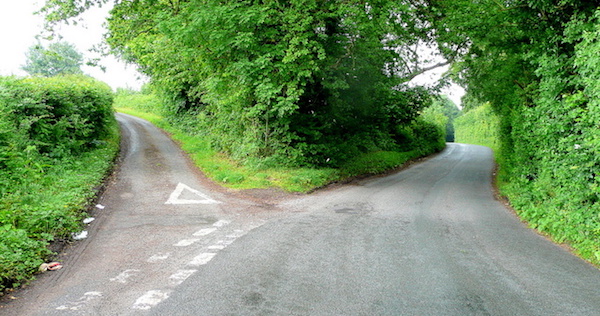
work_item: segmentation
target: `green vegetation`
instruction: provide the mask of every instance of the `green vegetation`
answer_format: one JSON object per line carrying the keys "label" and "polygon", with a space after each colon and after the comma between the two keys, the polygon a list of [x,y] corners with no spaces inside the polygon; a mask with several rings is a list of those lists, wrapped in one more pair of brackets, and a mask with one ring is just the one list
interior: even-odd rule
{"label": "green vegetation", "polygon": [[112,108],[113,94],[108,86],[85,76],[66,76],[64,77],[20,79],[0,76],[0,291],[8,287],[14,287],[30,279],[41,263],[51,254],[46,247],[50,241],[70,239],[72,233],[81,230],[86,207],[109,169],[118,150],[118,131]]}
{"label": "green vegetation", "polygon": [[[533,227],[553,237],[557,242],[569,244],[585,259],[600,265],[600,80],[600,26],[600,12],[596,2],[567,0],[562,1],[540,0],[497,1],[437,0],[428,2],[427,12],[437,31],[438,42],[448,57],[456,60],[454,71],[468,86],[471,97],[488,103],[499,120],[500,189],[510,200],[519,215]],[[479,127],[471,126],[471,131]]]}
{"label": "green vegetation", "polygon": [[[422,72],[413,45],[426,43],[415,35],[423,32],[426,22],[419,19],[419,9],[407,1],[378,0],[374,2],[305,0],[289,1],[118,1],[110,12],[107,41],[113,53],[140,66],[166,104],[160,113],[169,121],[191,126],[193,135],[200,133],[210,148],[246,167],[319,168],[340,168],[361,155],[384,151],[395,152],[421,150],[417,147],[409,148],[405,132],[413,129],[416,119],[431,102],[431,94],[424,89],[406,84],[409,79]],[[51,22],[74,17],[91,5],[102,4],[105,0],[77,1],[59,1],[49,0],[43,10]]]}
{"label": "green vegetation", "polygon": [[500,134],[500,124],[499,117],[493,112],[490,104],[488,103],[464,112],[454,120],[455,136],[455,141],[462,143],[472,144],[490,147],[496,154],[496,159],[498,159]]}
{"label": "green vegetation", "polygon": [[118,111],[146,119],[169,132],[207,176],[227,187],[238,189],[277,187],[289,192],[307,192],[336,181],[345,181],[350,178],[372,174],[378,174],[403,165],[410,160],[430,154],[444,148],[444,128],[447,118],[438,110],[429,107],[418,120],[398,133],[404,137],[407,148],[419,148],[404,152],[378,151],[362,154],[339,167],[288,167],[277,164],[267,164],[265,160],[238,162],[215,150],[206,139],[194,115],[187,115],[175,117],[164,117],[160,114],[165,112],[166,105],[155,95],[147,90],[141,93],[122,89],[118,89],[115,99],[115,106]]}
{"label": "green vegetation", "polygon": [[72,44],[65,42],[57,42],[49,44],[47,49],[40,44],[33,45],[26,54],[27,59],[26,64],[20,67],[32,76],[39,76],[50,77],[59,75],[78,74],[83,74],[81,67],[83,63],[83,57]]}

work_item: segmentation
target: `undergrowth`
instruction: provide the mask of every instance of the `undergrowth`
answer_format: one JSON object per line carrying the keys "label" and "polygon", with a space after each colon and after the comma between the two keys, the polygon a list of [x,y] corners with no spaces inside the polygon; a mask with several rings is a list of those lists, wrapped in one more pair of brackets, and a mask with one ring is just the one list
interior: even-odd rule
{"label": "undergrowth", "polygon": [[0,291],[19,286],[30,280],[40,265],[52,255],[47,246],[53,241],[70,241],[71,234],[81,230],[86,208],[109,170],[119,149],[118,127],[111,108],[113,96],[109,87],[88,77],[79,76],[20,79],[0,76],[0,203]]}

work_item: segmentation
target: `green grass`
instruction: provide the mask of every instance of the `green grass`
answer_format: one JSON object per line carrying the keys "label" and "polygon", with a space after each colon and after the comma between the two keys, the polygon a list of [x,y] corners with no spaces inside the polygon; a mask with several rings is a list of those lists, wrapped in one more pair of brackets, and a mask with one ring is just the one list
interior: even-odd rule
{"label": "green grass", "polygon": [[73,232],[78,232],[83,228],[82,219],[87,217],[86,209],[110,169],[119,148],[119,139],[115,125],[112,138],[105,141],[105,146],[82,154],[78,156],[55,160],[45,159],[33,170],[28,168],[12,173],[13,180],[8,191],[0,198],[0,292],[5,289],[17,287],[31,279],[40,265],[53,254],[47,248],[50,241],[69,240]]}
{"label": "green grass", "polygon": [[170,133],[172,137],[192,159],[196,165],[210,178],[223,186],[234,189],[278,188],[288,192],[309,192],[334,182],[346,181],[352,178],[367,175],[382,173],[401,166],[410,160],[421,156],[417,151],[405,152],[392,152],[382,151],[365,154],[338,169],[326,168],[253,168],[242,165],[212,150],[209,145],[202,137],[188,134],[171,125],[161,116],[129,108],[119,107],[116,111],[139,117],[147,120]]}

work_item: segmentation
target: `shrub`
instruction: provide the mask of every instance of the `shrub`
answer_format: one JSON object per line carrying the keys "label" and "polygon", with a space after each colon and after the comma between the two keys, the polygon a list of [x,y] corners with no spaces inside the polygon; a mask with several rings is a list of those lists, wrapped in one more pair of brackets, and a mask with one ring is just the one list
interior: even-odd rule
{"label": "shrub", "polygon": [[108,129],[114,119],[112,107],[113,95],[109,86],[86,76],[75,75],[47,78],[32,78],[20,80],[13,85],[9,97],[8,110],[12,113],[13,123],[28,139],[29,145],[35,146],[41,153],[59,157],[71,154],[75,154],[97,146],[99,141],[108,134]]}

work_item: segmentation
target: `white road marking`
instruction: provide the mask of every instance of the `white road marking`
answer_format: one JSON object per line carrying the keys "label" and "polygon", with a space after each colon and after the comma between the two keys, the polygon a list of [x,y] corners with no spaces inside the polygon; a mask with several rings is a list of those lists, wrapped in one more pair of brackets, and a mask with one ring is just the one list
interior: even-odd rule
{"label": "white road marking", "polygon": [[155,263],[160,261],[165,260],[170,256],[170,253],[160,253],[156,254],[147,259],[147,262],[151,263]]}
{"label": "white road marking", "polygon": [[225,220],[220,220],[216,222],[212,225],[215,227],[222,227],[231,223],[231,221]]}
{"label": "white road marking", "polygon": [[205,236],[217,230],[217,228],[204,228],[194,233],[193,236]]}
{"label": "white road marking", "polygon": [[198,266],[207,264],[210,260],[212,260],[216,253],[202,253],[194,258],[187,264],[194,266]]}
{"label": "white road marking", "polygon": [[169,292],[162,291],[158,290],[150,290],[142,296],[138,298],[132,307],[134,309],[144,310],[148,310],[161,302],[169,297]]}
{"label": "white road marking", "polygon": [[[207,195],[186,185],[182,183],[178,183],[177,187],[171,194],[169,198],[164,204],[172,204],[176,205],[187,204],[215,204],[222,203],[211,198]],[[184,191],[187,190],[202,199],[187,200],[189,199],[181,199],[180,197]]]}
{"label": "white road marking", "polygon": [[134,269],[128,269],[124,271],[117,276],[109,279],[110,281],[117,282],[125,284],[129,278],[140,272],[140,270]]}
{"label": "white road marking", "polygon": [[245,232],[242,230],[235,230],[233,234],[226,235],[225,237],[227,238],[231,238],[236,239],[245,235]]}
{"label": "white road marking", "polygon": [[198,239],[185,239],[178,242],[179,243],[174,244],[174,246],[179,247],[185,247],[191,245],[196,242],[200,240]]}
{"label": "white road marking", "polygon": [[222,244],[218,244],[216,245],[212,245],[208,247],[208,249],[215,250],[221,250],[227,247],[225,246],[227,245]]}
{"label": "white road marking", "polygon": [[178,270],[177,272],[169,277],[170,280],[172,285],[178,285],[182,283],[188,278],[196,272],[198,271],[196,270]]}
{"label": "white road marking", "polygon": [[86,292],[78,301],[74,302],[70,302],[70,303],[66,305],[62,305],[56,308],[56,310],[77,310],[82,307],[88,302],[94,299],[102,296],[102,292],[90,291],[92,292]]}

